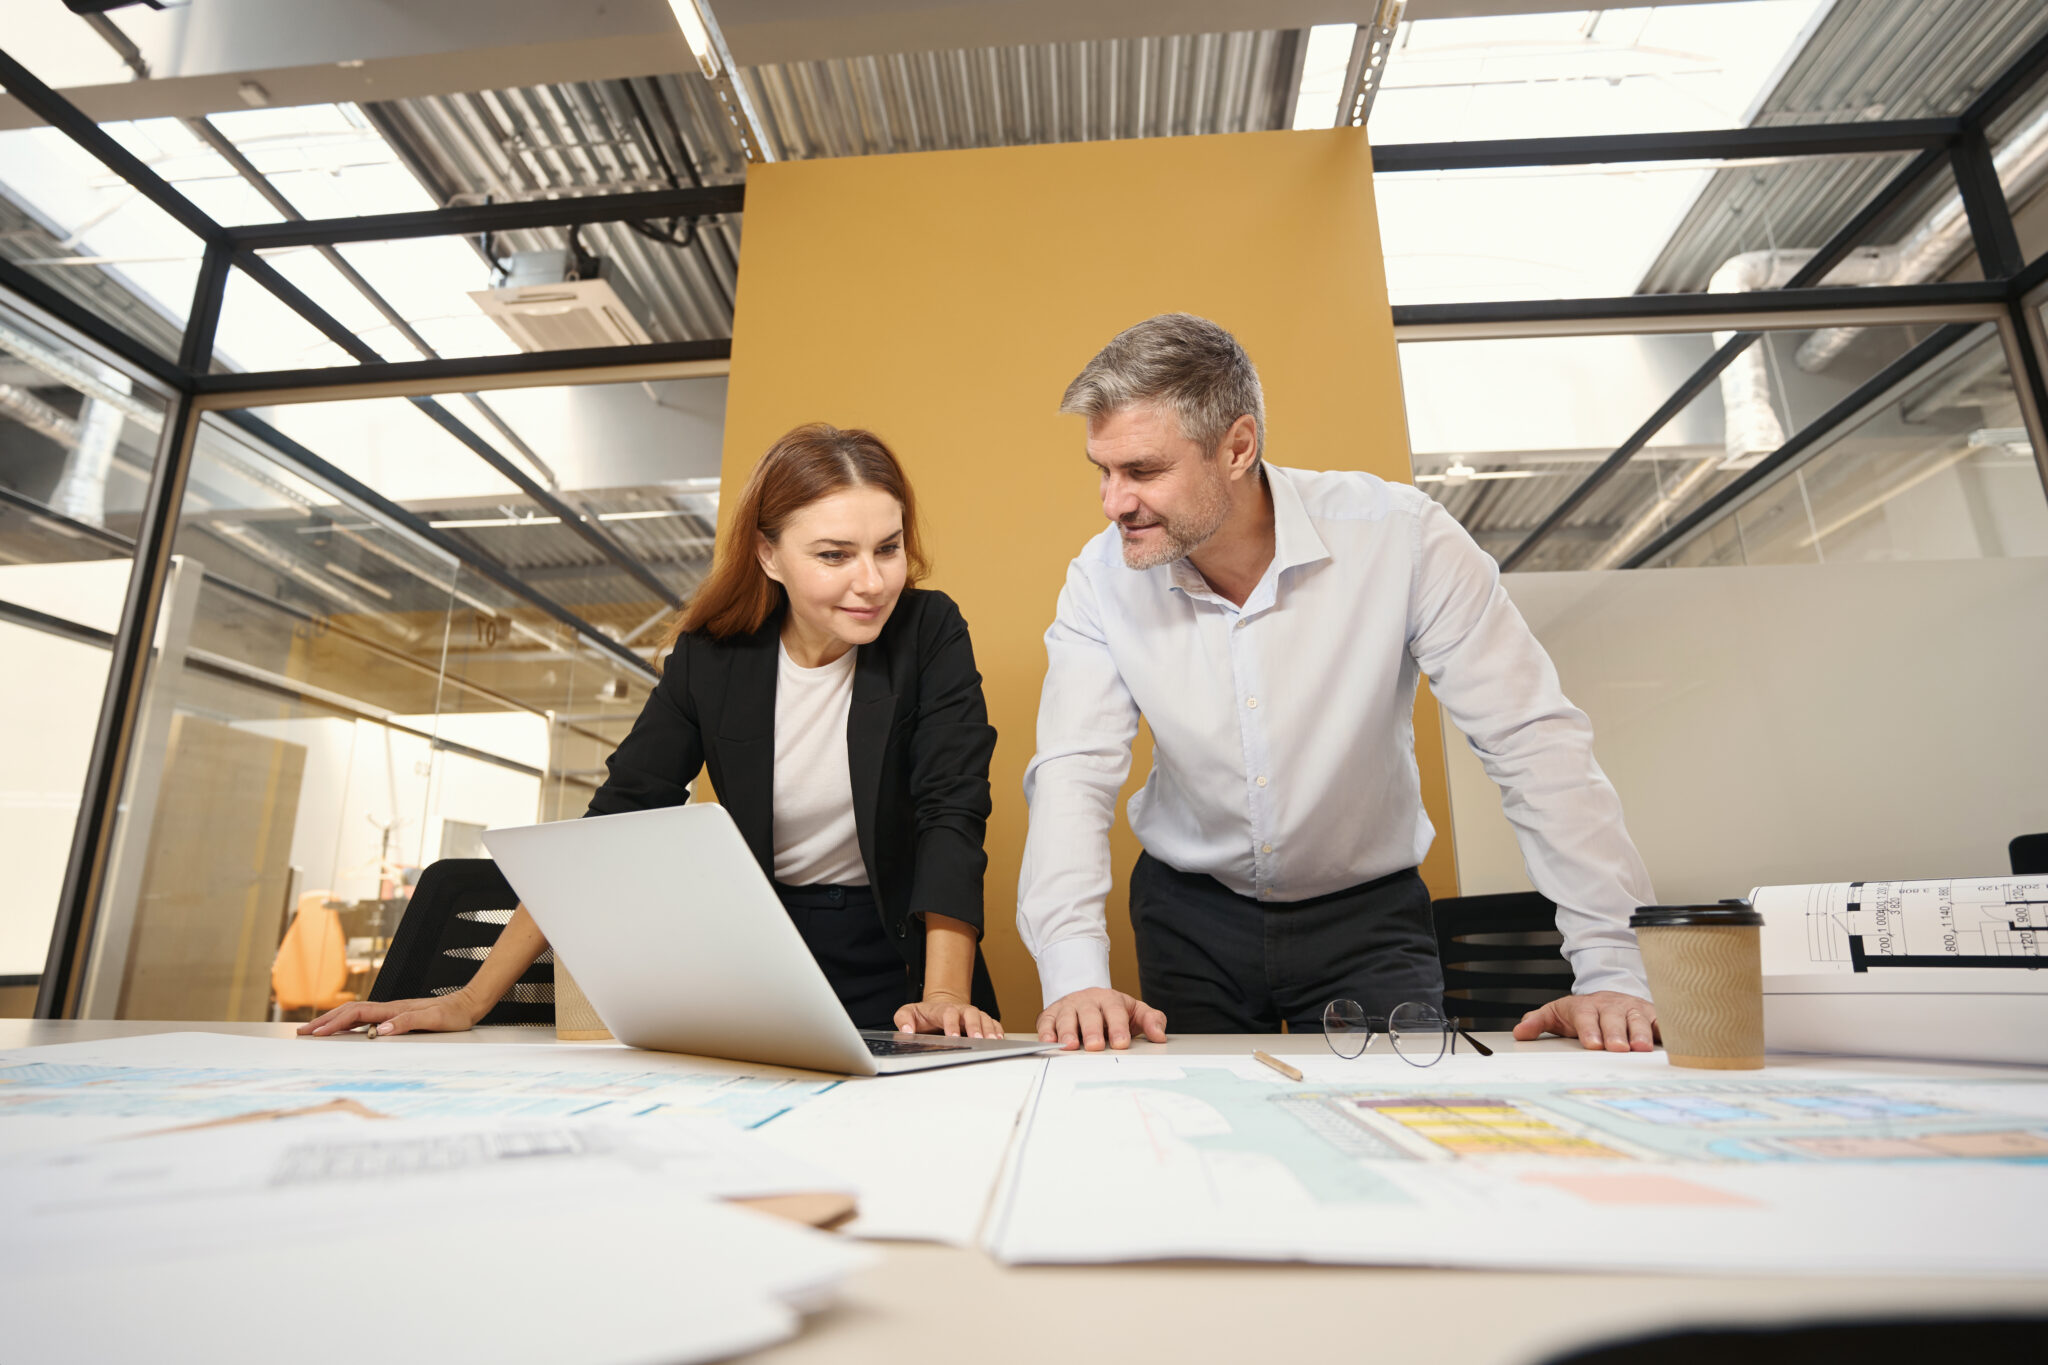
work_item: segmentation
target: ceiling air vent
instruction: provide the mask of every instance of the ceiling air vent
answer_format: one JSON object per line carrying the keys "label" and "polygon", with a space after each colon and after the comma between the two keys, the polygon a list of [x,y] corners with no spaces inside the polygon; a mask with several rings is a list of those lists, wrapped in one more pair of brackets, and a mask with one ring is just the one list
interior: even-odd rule
{"label": "ceiling air vent", "polygon": [[510,258],[506,283],[500,288],[471,292],[469,296],[523,350],[531,352],[649,343],[651,338],[636,316],[629,288],[613,276],[609,263],[584,257],[579,271],[569,250],[521,253]]}

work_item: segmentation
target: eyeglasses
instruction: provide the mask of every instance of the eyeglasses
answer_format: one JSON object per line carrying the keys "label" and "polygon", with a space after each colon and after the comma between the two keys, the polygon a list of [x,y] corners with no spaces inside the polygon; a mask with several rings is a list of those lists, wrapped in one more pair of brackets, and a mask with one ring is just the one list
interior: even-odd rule
{"label": "eyeglasses", "polygon": [[1435,1006],[1417,1002],[1399,1004],[1386,1016],[1368,1016],[1357,1001],[1340,999],[1330,1002],[1323,1013],[1323,1034],[1333,1053],[1348,1060],[1362,1056],[1378,1033],[1388,1034],[1394,1052],[1415,1067],[1428,1067],[1441,1060],[1447,1051],[1455,1050],[1455,1037],[1463,1035],[1481,1055],[1491,1055],[1491,1050],[1458,1027]]}

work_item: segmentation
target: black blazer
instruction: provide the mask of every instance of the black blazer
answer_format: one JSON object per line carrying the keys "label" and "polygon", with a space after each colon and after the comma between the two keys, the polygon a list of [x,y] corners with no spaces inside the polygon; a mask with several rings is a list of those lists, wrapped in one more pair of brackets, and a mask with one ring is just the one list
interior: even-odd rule
{"label": "black blazer", "polygon": [[[848,757],[858,841],[886,932],[911,967],[921,968],[925,948],[920,916],[932,912],[983,927],[984,836],[991,805],[988,771],[997,735],[988,718],[966,624],[954,602],[941,591],[905,589],[877,641],[858,649],[848,725]],[[686,803],[686,785],[703,767],[765,874],[772,876],[774,725],[782,615],[780,609],[758,632],[722,641],[694,633],[680,639],[634,727],[608,760],[609,775],[586,812],[598,816]]]}

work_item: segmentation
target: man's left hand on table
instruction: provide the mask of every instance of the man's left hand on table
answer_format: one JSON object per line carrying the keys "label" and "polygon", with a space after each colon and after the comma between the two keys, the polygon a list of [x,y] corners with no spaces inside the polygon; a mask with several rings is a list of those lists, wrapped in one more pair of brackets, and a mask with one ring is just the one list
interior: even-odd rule
{"label": "man's left hand on table", "polygon": [[1578,1038],[1588,1050],[1651,1052],[1657,1037],[1655,1006],[1647,999],[1615,991],[1601,991],[1562,997],[1526,1014],[1512,1032],[1517,1041],[1531,1041],[1547,1033]]}

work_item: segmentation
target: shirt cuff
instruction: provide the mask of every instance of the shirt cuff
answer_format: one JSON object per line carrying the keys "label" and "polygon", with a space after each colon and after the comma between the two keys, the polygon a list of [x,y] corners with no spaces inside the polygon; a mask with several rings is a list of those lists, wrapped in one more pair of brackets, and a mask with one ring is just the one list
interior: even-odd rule
{"label": "shirt cuff", "polygon": [[1588,994],[1600,991],[1615,991],[1646,999],[1650,998],[1640,952],[1634,948],[1602,946],[1585,948],[1568,955],[1576,977],[1573,994]]}
{"label": "shirt cuff", "polygon": [[1045,1005],[1083,988],[1110,988],[1109,947],[1106,941],[1088,937],[1075,937],[1048,944],[1035,955]]}

